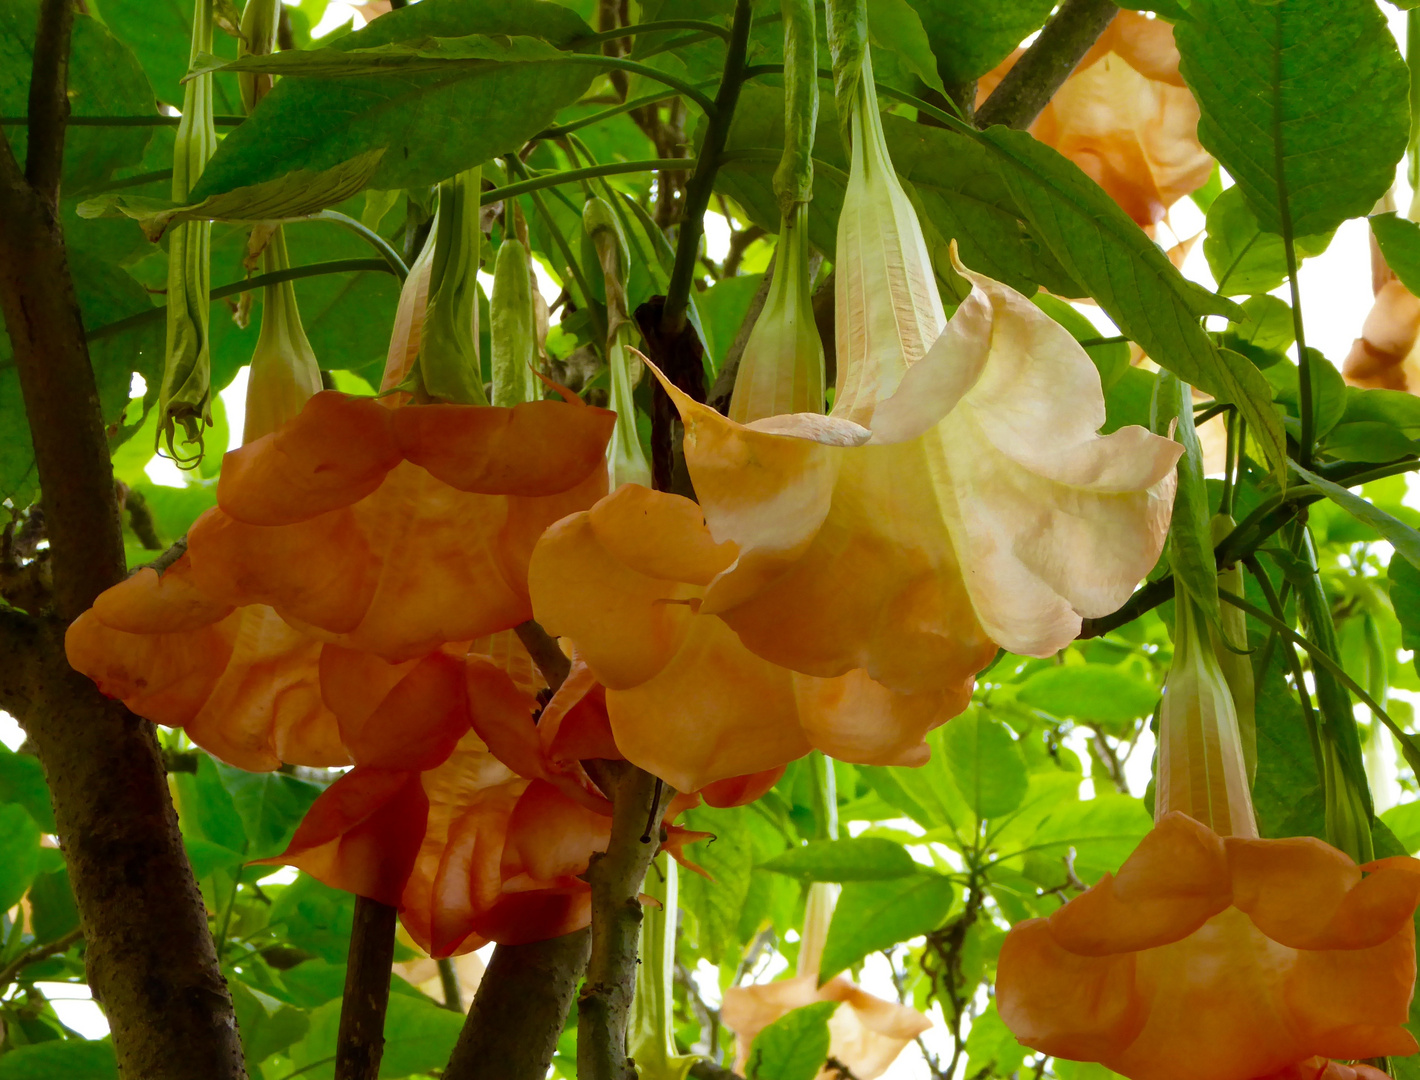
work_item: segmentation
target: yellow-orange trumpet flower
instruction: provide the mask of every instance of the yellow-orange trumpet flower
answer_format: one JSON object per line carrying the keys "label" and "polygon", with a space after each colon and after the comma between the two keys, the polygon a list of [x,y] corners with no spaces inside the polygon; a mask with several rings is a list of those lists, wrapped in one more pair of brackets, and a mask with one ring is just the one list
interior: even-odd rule
{"label": "yellow-orange trumpet flower", "polygon": [[[1068,158],[1096,181],[1137,223],[1146,228],[1162,220],[1171,204],[1201,187],[1210,177],[1215,163],[1198,141],[1196,130],[1200,111],[1179,72],[1179,57],[1170,23],[1131,10],[1120,11],[1029,128],[1030,133]],[[1019,50],[978,82],[978,105],[992,91],[1025,50]]]}

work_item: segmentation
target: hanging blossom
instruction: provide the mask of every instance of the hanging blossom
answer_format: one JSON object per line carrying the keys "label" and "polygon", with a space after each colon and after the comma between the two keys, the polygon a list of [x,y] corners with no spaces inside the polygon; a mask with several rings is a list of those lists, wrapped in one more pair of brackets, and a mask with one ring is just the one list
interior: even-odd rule
{"label": "hanging blossom", "polygon": [[[319,677],[321,643],[285,622],[270,606],[219,600],[198,585],[190,556],[184,554],[163,572],[146,567],[104,593],[67,629],[66,653],[71,666],[90,677],[105,695],[121,699],[132,712],[161,725],[184,729],[193,742],[230,764],[252,771],[271,771],[286,763],[317,767],[341,766],[351,763],[334,715],[323,703]],[[264,288],[261,330],[251,363],[246,398],[244,442],[266,438],[298,415],[320,387],[319,365],[303,329],[292,284],[288,280]],[[283,231],[278,227],[270,236],[262,255],[268,274],[290,266]]]}
{"label": "hanging blossom", "polygon": [[[1363,324],[1361,336],[1355,340],[1342,368],[1346,382],[1359,387],[1420,392],[1420,351],[1416,347],[1420,337],[1420,301],[1396,278],[1372,234],[1370,249],[1374,303]],[[1389,193],[1376,209],[1377,213],[1395,209],[1392,197]],[[1407,216],[1413,220],[1420,212],[1420,203],[1413,203]]]}
{"label": "hanging blossom", "polygon": [[[752,1062],[752,1044],[757,1035],[788,1012],[816,1002],[832,1001],[840,1004],[829,1020],[830,1043],[829,1056],[860,1080],[874,1080],[888,1070],[907,1044],[931,1028],[931,1019],[910,1006],[886,1001],[868,993],[841,975],[820,983],[820,966],[839,886],[819,882],[809,888],[796,976],[758,985],[728,987],[724,992],[720,1020],[736,1037],[736,1060],[742,1069]],[[836,1080],[842,1072],[826,1063],[817,1074],[817,1080]]]}
{"label": "hanging blossom", "polygon": [[[580,761],[620,757],[586,674],[575,672],[540,713],[537,694],[546,685],[513,635],[504,633],[482,641],[446,647],[419,660],[393,665],[362,651],[328,649],[322,671],[326,692],[357,764],[312,804],[284,854],[266,861],[293,864],[329,885],[398,906],[402,922],[417,943],[435,957],[467,952],[492,941],[517,944],[566,934],[589,924],[590,888],[583,879],[591,857],[609,844],[612,807],[583,768]],[[704,795],[718,806],[753,801],[778,777],[740,778]],[[684,844],[701,836],[668,824],[675,814],[699,801],[698,795],[678,795],[669,807],[665,847],[679,857]]]}
{"label": "hanging blossom", "polygon": [[1414,913],[1420,896],[1420,860],[1398,856],[1359,866],[1344,853],[1315,838],[1258,839],[1238,727],[1227,682],[1194,602],[1180,594],[1175,656],[1161,707],[1155,827],[1120,869],[1046,918],[1029,919],[1011,928],[999,958],[995,996],[1002,1019],[1022,1043],[1048,1055],[1099,1063],[1134,1080],[1317,1078],[1348,1080],[1361,1072],[1326,1060],[1414,1054],[1418,1044],[1404,1026],[1415,979]]}
{"label": "hanging blossom", "polygon": [[734,558],[704,581],[698,611],[719,616],[758,657],[805,674],[831,679],[857,669],[895,692],[947,694],[955,714],[968,702],[975,674],[1002,648],[1028,655],[1050,655],[1078,635],[1082,619],[1115,611],[1154,564],[1167,533],[1179,446],[1135,426],[1099,437],[1106,411],[1097,369],[1070,335],[1018,292],[954,263],[972,290],[947,322],[919,223],[887,156],[867,56],[852,110],[853,160],[838,232],[836,319],[838,376],[833,410],[827,417],[803,413],[734,422],[667,386],[685,422],[685,458],[713,540],[736,544]]}
{"label": "hanging blossom", "polygon": [[[372,652],[393,662],[417,657],[447,642],[466,641],[515,626],[532,616],[526,585],[527,565],[534,543],[549,524],[589,505],[606,490],[604,453],[616,416],[578,401],[532,401],[505,408],[483,405],[469,284],[477,271],[477,215],[475,182],[465,177],[441,186],[440,219],[401,296],[383,384],[406,389],[381,401],[326,391],[315,395],[292,422],[228,455],[217,486],[218,506],[198,520],[188,535],[194,578],[207,594],[232,605],[269,604],[290,624],[325,642]],[[466,404],[431,396],[436,389]]]}
{"label": "hanging blossom", "polygon": [[[1196,101],[1179,72],[1179,57],[1170,23],[1132,11],[1120,11],[1027,130],[1071,160],[1100,185],[1142,227],[1149,228],[1162,221],[1171,205],[1208,182],[1215,163],[1198,141],[1196,130],[1200,113]],[[1018,50],[978,82],[977,105],[984,101],[1025,50]]]}

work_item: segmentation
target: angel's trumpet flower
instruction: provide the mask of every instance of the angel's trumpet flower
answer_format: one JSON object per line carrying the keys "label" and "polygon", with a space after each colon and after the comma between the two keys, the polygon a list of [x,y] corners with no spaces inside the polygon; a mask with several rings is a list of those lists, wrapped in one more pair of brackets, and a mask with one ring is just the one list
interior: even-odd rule
{"label": "angel's trumpet flower", "polygon": [[[1211,177],[1215,162],[1197,140],[1198,105],[1179,72],[1179,57],[1170,23],[1133,11],[1120,11],[1029,128],[1030,133],[1071,160],[1099,184],[1142,227],[1149,228],[1162,220],[1173,203],[1201,187]],[[992,91],[1025,50],[1019,50],[978,82],[978,105]]]}
{"label": "angel's trumpet flower", "polygon": [[[322,389],[319,366],[301,322],[292,281],[284,281],[264,288],[261,328],[250,369],[242,443],[248,443],[272,432],[299,413],[306,402]],[[283,228],[278,226],[270,237],[263,255],[265,272],[270,273],[289,268],[290,263]]]}
{"label": "angel's trumpet flower", "polygon": [[[931,1027],[931,1020],[910,1006],[889,1002],[868,993],[841,975],[819,984],[820,961],[836,899],[837,885],[816,882],[809,890],[796,977],[758,985],[730,987],[724,991],[721,1020],[736,1036],[736,1059],[743,1067],[751,1061],[751,1046],[758,1033],[791,1010],[817,1002],[832,1001],[841,1003],[829,1020],[830,1056],[861,1080],[874,1080],[888,1070],[907,1044]],[[833,1080],[842,1072],[825,1064],[816,1080]]]}
{"label": "angel's trumpet flower", "polygon": [[737,544],[736,558],[704,583],[700,612],[717,614],[756,655],[797,671],[830,679],[857,668],[894,691],[947,693],[964,708],[976,674],[1002,646],[1017,653],[1048,656],[1077,636],[1083,616],[1101,616],[1117,608],[1154,564],[1167,531],[1179,446],[1135,426],[1099,437],[1106,416],[1098,372],[1070,334],[1014,290],[959,265],[972,290],[947,324],[919,223],[895,176],[882,135],[871,77],[865,71],[852,106],[853,163],[839,226],[837,303],[838,379],[832,414],[774,416],[739,425],[667,386],[686,424],[685,458],[712,537]]}
{"label": "angel's trumpet flower", "polygon": [[1317,838],[1258,839],[1231,696],[1200,616],[1186,596],[1179,596],[1175,659],[1160,715],[1157,824],[1122,867],[1048,917],[1019,922],[1008,935],[999,960],[996,998],[1001,1017],[1023,1044],[1053,1056],[1097,1062],[1134,1080],[1177,1080],[1202,1074],[1218,1080],[1345,1075],[1343,1069],[1318,1058],[1356,1059],[1415,1053],[1418,1044],[1404,1026],[1415,979],[1414,913],[1420,896],[1420,861],[1400,856],[1361,865]]}

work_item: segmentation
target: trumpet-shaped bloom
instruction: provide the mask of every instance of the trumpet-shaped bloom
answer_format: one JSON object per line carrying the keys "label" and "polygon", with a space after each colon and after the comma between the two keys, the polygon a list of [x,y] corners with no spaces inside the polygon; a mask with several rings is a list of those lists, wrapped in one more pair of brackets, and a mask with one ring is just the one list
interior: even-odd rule
{"label": "trumpet-shaped bloom", "polygon": [[923,735],[965,706],[970,687],[913,694],[893,692],[857,670],[826,680],[796,673],[753,654],[721,619],[702,613],[706,587],[736,560],[734,544],[715,543],[696,504],[681,497],[626,484],[587,511],[566,518],[551,528],[534,551],[529,578],[537,619],[549,632],[571,639],[579,658],[605,689],[605,704],[616,746],[624,757],[683,791],[696,791],[721,781],[778,768],[816,746],[843,759],[874,764],[917,764],[926,759]]}
{"label": "trumpet-shaped bloom", "polygon": [[218,488],[218,508],[205,514],[188,534],[194,577],[205,593],[228,604],[270,604],[285,620],[324,641],[373,652],[394,661],[418,657],[448,641],[465,641],[514,626],[532,615],[525,584],[527,562],[537,538],[550,523],[590,504],[606,489],[602,454],[615,417],[603,410],[559,402],[534,402],[510,408],[413,404],[390,410],[371,400],[324,392],[313,397],[298,417],[277,431],[227,455]]}
{"label": "trumpet-shaped bloom", "polygon": [[1313,1057],[1351,1059],[1414,1053],[1418,1044],[1404,1027],[1415,978],[1414,912],[1420,895],[1420,860],[1392,857],[1358,867],[1349,857],[1314,838],[1264,840],[1220,836],[1180,811],[1167,813],[1119,870],[1051,915],[1018,924],[1008,936],[999,960],[996,999],[1001,1016],[1022,1043],[1047,1054],[1098,1062],[1135,1080],[1177,1080],[1198,1076],[1229,1080],[1269,1076],[1332,1075]]}
{"label": "trumpet-shaped bloom", "polygon": [[[738,554],[706,581],[700,611],[719,615],[757,655],[797,671],[831,678],[856,668],[896,691],[946,691],[964,708],[974,677],[1000,646],[1026,655],[1049,655],[1077,636],[1082,616],[1097,617],[1117,609],[1156,561],[1168,528],[1179,446],[1135,426],[1099,437],[1105,414],[1099,374],[1071,336],[1019,293],[959,266],[973,288],[944,330],[894,337],[879,349],[876,327],[865,331],[847,363],[877,372],[840,374],[840,394],[830,417],[797,414],[738,425],[668,387],[686,424],[685,456],[712,536],[738,545]],[[853,284],[868,299],[878,295],[870,279]],[[844,278],[869,260],[839,263]],[[915,341],[933,344],[919,357]]]}
{"label": "trumpet-shaped bloom", "polygon": [[[1101,185],[1138,224],[1147,228],[1162,220],[1172,203],[1201,187],[1210,177],[1215,163],[1197,140],[1198,105],[1179,73],[1179,57],[1169,23],[1127,10],[1118,14],[1029,128],[1030,133],[1071,160]],[[1019,50],[978,82],[978,103],[986,98],[1023,52]]]}
{"label": "trumpet-shaped bloom", "polygon": [[1420,336],[1420,301],[1398,280],[1392,278],[1384,282],[1376,293],[1374,304],[1363,325],[1361,337],[1355,340],[1343,366],[1343,373],[1347,381],[1356,386],[1417,392],[1420,388],[1420,358],[1415,347]]}
{"label": "trumpet-shaped bloom", "polygon": [[336,766],[350,763],[335,716],[322,700],[318,672],[321,644],[290,627],[269,607],[256,605],[239,608],[213,600],[194,585],[190,561],[184,555],[161,575],[147,567],[105,592],[66,631],[66,653],[72,667],[90,677],[106,695],[123,700],[131,711],[156,723],[184,729],[193,742],[227,762],[252,771],[271,771],[284,762],[312,766]]}

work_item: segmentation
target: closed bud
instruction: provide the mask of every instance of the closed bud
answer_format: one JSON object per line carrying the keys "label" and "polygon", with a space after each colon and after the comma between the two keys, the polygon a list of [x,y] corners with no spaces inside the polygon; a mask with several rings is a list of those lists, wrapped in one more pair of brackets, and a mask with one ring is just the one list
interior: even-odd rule
{"label": "closed bud", "polygon": [[490,302],[491,324],[490,331],[493,405],[508,407],[539,399],[541,395],[536,370],[539,358],[539,339],[530,254],[524,244],[515,239],[505,239],[498,252],[495,264],[493,291]]}

